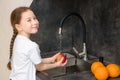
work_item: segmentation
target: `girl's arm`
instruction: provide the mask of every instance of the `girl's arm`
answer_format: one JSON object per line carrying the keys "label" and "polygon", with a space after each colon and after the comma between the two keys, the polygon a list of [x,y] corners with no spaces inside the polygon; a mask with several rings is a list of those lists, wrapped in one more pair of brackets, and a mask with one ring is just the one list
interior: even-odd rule
{"label": "girl's arm", "polygon": [[42,63],[54,63],[56,58],[60,53],[58,53],[53,56],[48,58],[44,58],[42,59]]}
{"label": "girl's arm", "polygon": [[[60,61],[52,63],[44,63],[42,62],[36,65],[35,66],[38,71],[41,71],[51,69],[58,67],[66,66],[64,65],[67,63],[67,59],[65,63],[62,63],[63,59],[63,57]],[[45,62],[47,61],[46,59]]]}

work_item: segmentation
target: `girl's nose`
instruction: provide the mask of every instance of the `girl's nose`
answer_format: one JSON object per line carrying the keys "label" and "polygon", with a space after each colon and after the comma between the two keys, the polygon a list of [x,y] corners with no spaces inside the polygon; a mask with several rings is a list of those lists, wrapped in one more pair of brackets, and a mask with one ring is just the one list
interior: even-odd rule
{"label": "girl's nose", "polygon": [[39,24],[38,20],[33,20],[33,24]]}

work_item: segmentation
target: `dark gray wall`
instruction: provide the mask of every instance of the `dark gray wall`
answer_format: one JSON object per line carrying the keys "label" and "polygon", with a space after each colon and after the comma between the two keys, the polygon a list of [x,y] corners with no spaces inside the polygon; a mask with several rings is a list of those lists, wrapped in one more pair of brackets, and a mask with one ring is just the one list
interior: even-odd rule
{"label": "dark gray wall", "polygon": [[[59,39],[58,30],[61,19],[66,15],[72,12],[76,12],[80,14],[84,20],[87,30],[87,46],[88,54],[90,54],[96,56],[102,56],[107,60],[113,63],[115,63],[120,64],[120,58],[119,60],[120,54],[120,0],[33,0],[31,7],[35,13],[40,23],[40,26],[39,31],[37,34],[32,36],[31,38],[37,42],[40,46],[41,51],[45,54],[47,52],[59,51]],[[81,26],[81,21],[79,20],[75,17],[70,17],[65,21],[63,29],[63,39],[62,48],[63,50],[71,48],[72,44],[72,40],[71,36],[73,30],[74,33],[74,44],[80,52],[82,49],[82,37],[83,35]]]}

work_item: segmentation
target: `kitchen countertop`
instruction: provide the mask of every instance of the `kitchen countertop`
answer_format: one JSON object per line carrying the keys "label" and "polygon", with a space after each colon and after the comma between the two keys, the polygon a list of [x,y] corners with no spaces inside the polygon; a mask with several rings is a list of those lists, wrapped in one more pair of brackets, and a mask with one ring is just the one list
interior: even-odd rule
{"label": "kitchen countertop", "polygon": [[[92,71],[84,71],[82,72],[81,72],[70,74],[60,76],[52,78],[51,79],[50,75],[46,75],[42,74],[42,76],[40,72],[37,73],[37,75],[38,79],[36,80],[96,80],[92,73],[90,72]],[[120,77],[116,77],[118,78],[109,78],[106,80],[120,80]],[[41,79],[38,78],[43,78]]]}
{"label": "kitchen countertop", "polygon": [[[70,74],[65,76],[62,76],[57,78],[57,77],[54,79],[52,80],[96,80],[92,73],[90,72],[92,71],[82,71],[84,72]],[[115,79],[112,78],[107,79],[109,80],[120,80],[120,77],[116,78],[113,78]]]}
{"label": "kitchen countertop", "polygon": [[[64,67],[53,69],[47,71],[41,72],[37,72],[37,80],[96,80],[94,76],[90,70],[91,70],[91,63],[95,61],[99,61],[99,59],[95,59],[97,58],[93,56],[89,56],[89,59],[87,63],[86,61],[79,59],[74,59],[76,58],[72,55],[68,54],[65,55],[67,55],[67,59],[68,61],[66,67]],[[106,80],[120,80],[120,76],[116,78],[109,78]],[[75,64],[75,60],[77,60],[77,67]],[[107,61],[103,61],[106,63],[107,65]]]}

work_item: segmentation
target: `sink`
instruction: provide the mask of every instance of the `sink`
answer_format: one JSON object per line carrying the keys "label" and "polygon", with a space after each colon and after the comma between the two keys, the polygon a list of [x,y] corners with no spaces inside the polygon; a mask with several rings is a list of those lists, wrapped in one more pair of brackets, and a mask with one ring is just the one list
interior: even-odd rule
{"label": "sink", "polygon": [[66,68],[66,74],[77,73],[77,72],[90,71],[91,69],[91,63],[83,60],[81,59],[77,59],[77,61],[74,65],[68,66]]}
{"label": "sink", "polygon": [[91,62],[89,61],[85,61],[82,59],[77,58],[74,56],[70,54],[66,53],[64,53],[67,57],[67,63],[65,67],[56,68],[44,71],[46,73],[51,77],[57,77],[71,74],[85,71],[90,71],[91,66]]}

